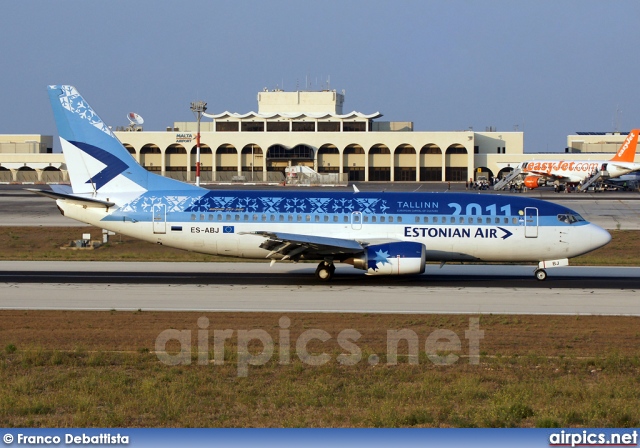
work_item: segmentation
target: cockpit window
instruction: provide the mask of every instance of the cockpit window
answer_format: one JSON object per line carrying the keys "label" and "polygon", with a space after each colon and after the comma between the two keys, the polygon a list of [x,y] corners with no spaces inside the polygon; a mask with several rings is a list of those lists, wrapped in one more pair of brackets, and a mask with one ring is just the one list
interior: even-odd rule
{"label": "cockpit window", "polygon": [[561,214],[557,215],[558,220],[565,223],[569,224],[573,224],[577,222],[584,221],[585,221],[583,217],[576,213],[577,214]]}

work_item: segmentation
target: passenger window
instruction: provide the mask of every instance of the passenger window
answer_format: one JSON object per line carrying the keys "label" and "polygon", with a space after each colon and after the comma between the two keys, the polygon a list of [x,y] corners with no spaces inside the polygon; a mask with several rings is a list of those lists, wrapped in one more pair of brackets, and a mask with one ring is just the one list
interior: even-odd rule
{"label": "passenger window", "polygon": [[306,222],[310,222],[311,220],[311,219],[310,215],[306,215]]}
{"label": "passenger window", "polygon": [[377,218],[376,216],[372,216],[372,223],[376,223],[377,222]]}
{"label": "passenger window", "polygon": [[324,217],[324,222],[328,222],[329,221],[329,217],[330,216],[326,215]]}
{"label": "passenger window", "polygon": [[213,215],[209,214],[208,216],[208,220],[211,221],[213,221],[214,217]]}
{"label": "passenger window", "polygon": [[196,216],[195,214],[191,214],[191,220],[194,221],[196,220]]}
{"label": "passenger window", "polygon": [[220,214],[217,215],[217,220],[220,221],[222,221],[222,215]]}
{"label": "passenger window", "polygon": [[459,219],[459,223],[462,224],[464,223],[465,219],[465,218],[461,216]]}
{"label": "passenger window", "polygon": [[293,215],[288,215],[288,222],[293,222]]}
{"label": "passenger window", "polygon": [[433,223],[438,223],[438,218],[439,217],[435,216],[433,218]]}
{"label": "passenger window", "polygon": [[337,221],[339,220],[337,215],[334,215],[333,217],[333,221],[335,222],[339,222]]}
{"label": "passenger window", "polygon": [[[418,216],[415,217],[415,222],[418,223],[420,222],[420,217]],[[426,217],[425,218],[426,220]]]}
{"label": "passenger window", "polygon": [[205,220],[205,216],[204,214],[200,214],[200,221],[204,221]]}
{"label": "passenger window", "polygon": [[483,220],[482,217],[477,217],[477,222],[478,224],[482,224]]}
{"label": "passenger window", "polygon": [[428,223],[429,219],[426,215],[423,219],[424,224],[425,223]]}
{"label": "passenger window", "polygon": [[315,215],[315,222],[320,222],[320,217],[319,215]]}
{"label": "passenger window", "polygon": [[402,218],[400,215],[397,219],[397,222],[400,223],[402,222]]}
{"label": "passenger window", "polygon": [[[473,217],[469,217],[468,220],[469,224],[473,224]],[[479,218],[478,218],[479,220],[481,219]]]}
{"label": "passenger window", "polygon": [[244,216],[243,214],[243,219],[244,221],[248,221],[249,220],[249,216],[245,214]]}
{"label": "passenger window", "polygon": [[228,214],[226,216],[226,221],[230,221],[231,220],[231,216],[232,215]]}
{"label": "passenger window", "polygon": [[380,221],[381,223],[385,222],[385,217],[383,216],[380,217]]}
{"label": "passenger window", "polygon": [[285,220],[284,215],[279,215],[279,220],[280,222],[284,222]]}
{"label": "passenger window", "polygon": [[369,220],[368,216],[365,215],[363,218],[363,222],[368,222]]}
{"label": "passenger window", "polygon": [[[508,217],[505,217],[504,219],[504,223],[507,224],[508,224]],[[517,218],[514,218],[514,222],[517,223]]]}
{"label": "passenger window", "polygon": [[236,214],[235,217],[235,221],[239,221],[240,219],[240,215]]}
{"label": "passenger window", "polygon": [[455,223],[455,217],[452,216],[450,219],[450,223],[453,223],[451,224]]}
{"label": "passenger window", "polygon": [[262,215],[262,221],[265,222],[266,222],[267,218],[266,215]]}
{"label": "passenger window", "polygon": [[301,215],[297,215],[296,218],[297,218],[297,222],[302,222],[302,217]]}
{"label": "passenger window", "polygon": [[271,222],[275,222],[276,218],[275,215],[270,215],[270,220]]}
{"label": "passenger window", "polygon": [[395,220],[394,219],[391,215],[389,218],[389,223],[391,223]]}
{"label": "passenger window", "polygon": [[343,218],[343,220],[345,223],[349,222],[349,217],[345,215]]}
{"label": "passenger window", "polygon": [[[517,217],[513,217],[512,219],[512,223],[514,224],[518,224],[518,219]],[[507,223],[508,218],[505,218],[505,223]]]}

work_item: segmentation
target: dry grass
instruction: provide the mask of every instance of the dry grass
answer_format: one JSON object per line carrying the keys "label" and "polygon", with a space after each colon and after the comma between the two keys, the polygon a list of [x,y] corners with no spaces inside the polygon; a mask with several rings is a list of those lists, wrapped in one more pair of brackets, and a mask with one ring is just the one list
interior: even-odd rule
{"label": "dry grass", "polygon": [[[640,398],[639,319],[630,317],[546,316],[480,316],[480,329],[486,333],[480,343],[481,362],[473,366],[465,356],[451,366],[437,366],[427,359],[424,346],[427,336],[437,329],[453,330],[462,339],[461,356],[468,353],[468,341],[463,337],[469,325],[469,316],[430,315],[290,314],[291,363],[279,364],[281,315],[253,313],[70,312],[0,311],[0,426],[232,426],[236,427],[449,426],[507,427],[512,426],[638,426],[637,406]],[[191,365],[169,366],[161,363],[153,352],[157,336],[165,329],[190,330],[195,348],[198,335],[198,317],[208,317],[209,360],[213,360],[213,330],[234,329],[234,334],[225,344],[225,365],[200,365],[194,350]],[[238,377],[237,330],[265,330],[275,342],[275,353],[266,365],[250,366],[247,378]],[[403,355],[398,365],[386,365],[387,330],[411,329],[420,337],[420,364],[411,366]],[[320,328],[332,336],[327,342],[314,341],[308,345],[312,354],[329,353],[330,361],[320,366],[310,366],[297,359],[295,342],[303,331]],[[335,361],[345,350],[336,343],[338,333],[351,328],[363,334],[357,341],[363,360],[350,367]],[[374,367],[367,362],[371,354],[380,355],[380,363]],[[407,355],[407,344],[399,344],[399,354]],[[257,342],[251,350],[256,355],[263,347]]]}

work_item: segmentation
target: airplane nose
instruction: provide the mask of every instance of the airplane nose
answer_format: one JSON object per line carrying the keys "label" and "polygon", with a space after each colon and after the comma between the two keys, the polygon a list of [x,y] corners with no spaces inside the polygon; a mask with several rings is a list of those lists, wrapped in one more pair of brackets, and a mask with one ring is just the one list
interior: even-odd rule
{"label": "airplane nose", "polygon": [[599,248],[609,243],[612,238],[610,233],[606,230],[594,224],[589,224],[589,232],[588,236],[589,240],[590,250],[594,250]]}

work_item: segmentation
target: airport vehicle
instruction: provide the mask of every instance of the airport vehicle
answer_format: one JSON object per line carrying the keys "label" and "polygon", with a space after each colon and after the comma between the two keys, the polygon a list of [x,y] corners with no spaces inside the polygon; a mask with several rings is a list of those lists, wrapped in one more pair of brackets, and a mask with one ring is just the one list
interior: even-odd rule
{"label": "airport vehicle", "polygon": [[527,188],[534,189],[547,184],[556,182],[576,185],[585,190],[595,182],[618,177],[636,171],[640,170],[640,163],[635,163],[636,149],[640,129],[634,129],[628,135],[614,156],[608,160],[572,161],[544,160],[526,161],[521,163],[507,176],[495,185],[494,189],[499,190],[505,188],[512,182],[520,178]]}
{"label": "airport vehicle", "polygon": [[578,213],[560,205],[522,197],[460,193],[416,193],[354,192],[301,191],[283,187],[276,190],[248,191],[209,190],[153,174],[139,165],[73,86],[49,86],[49,94],[71,182],[70,190],[33,191],[55,199],[62,214],[76,220],[158,244],[204,253],[272,260],[318,260],[316,275],[321,280],[331,280],[337,262],[348,263],[370,275],[422,274],[427,261],[539,262],[534,274],[542,281],[546,278],[546,268],[568,265],[568,259],[601,247],[610,241],[610,233],[584,220]]}

